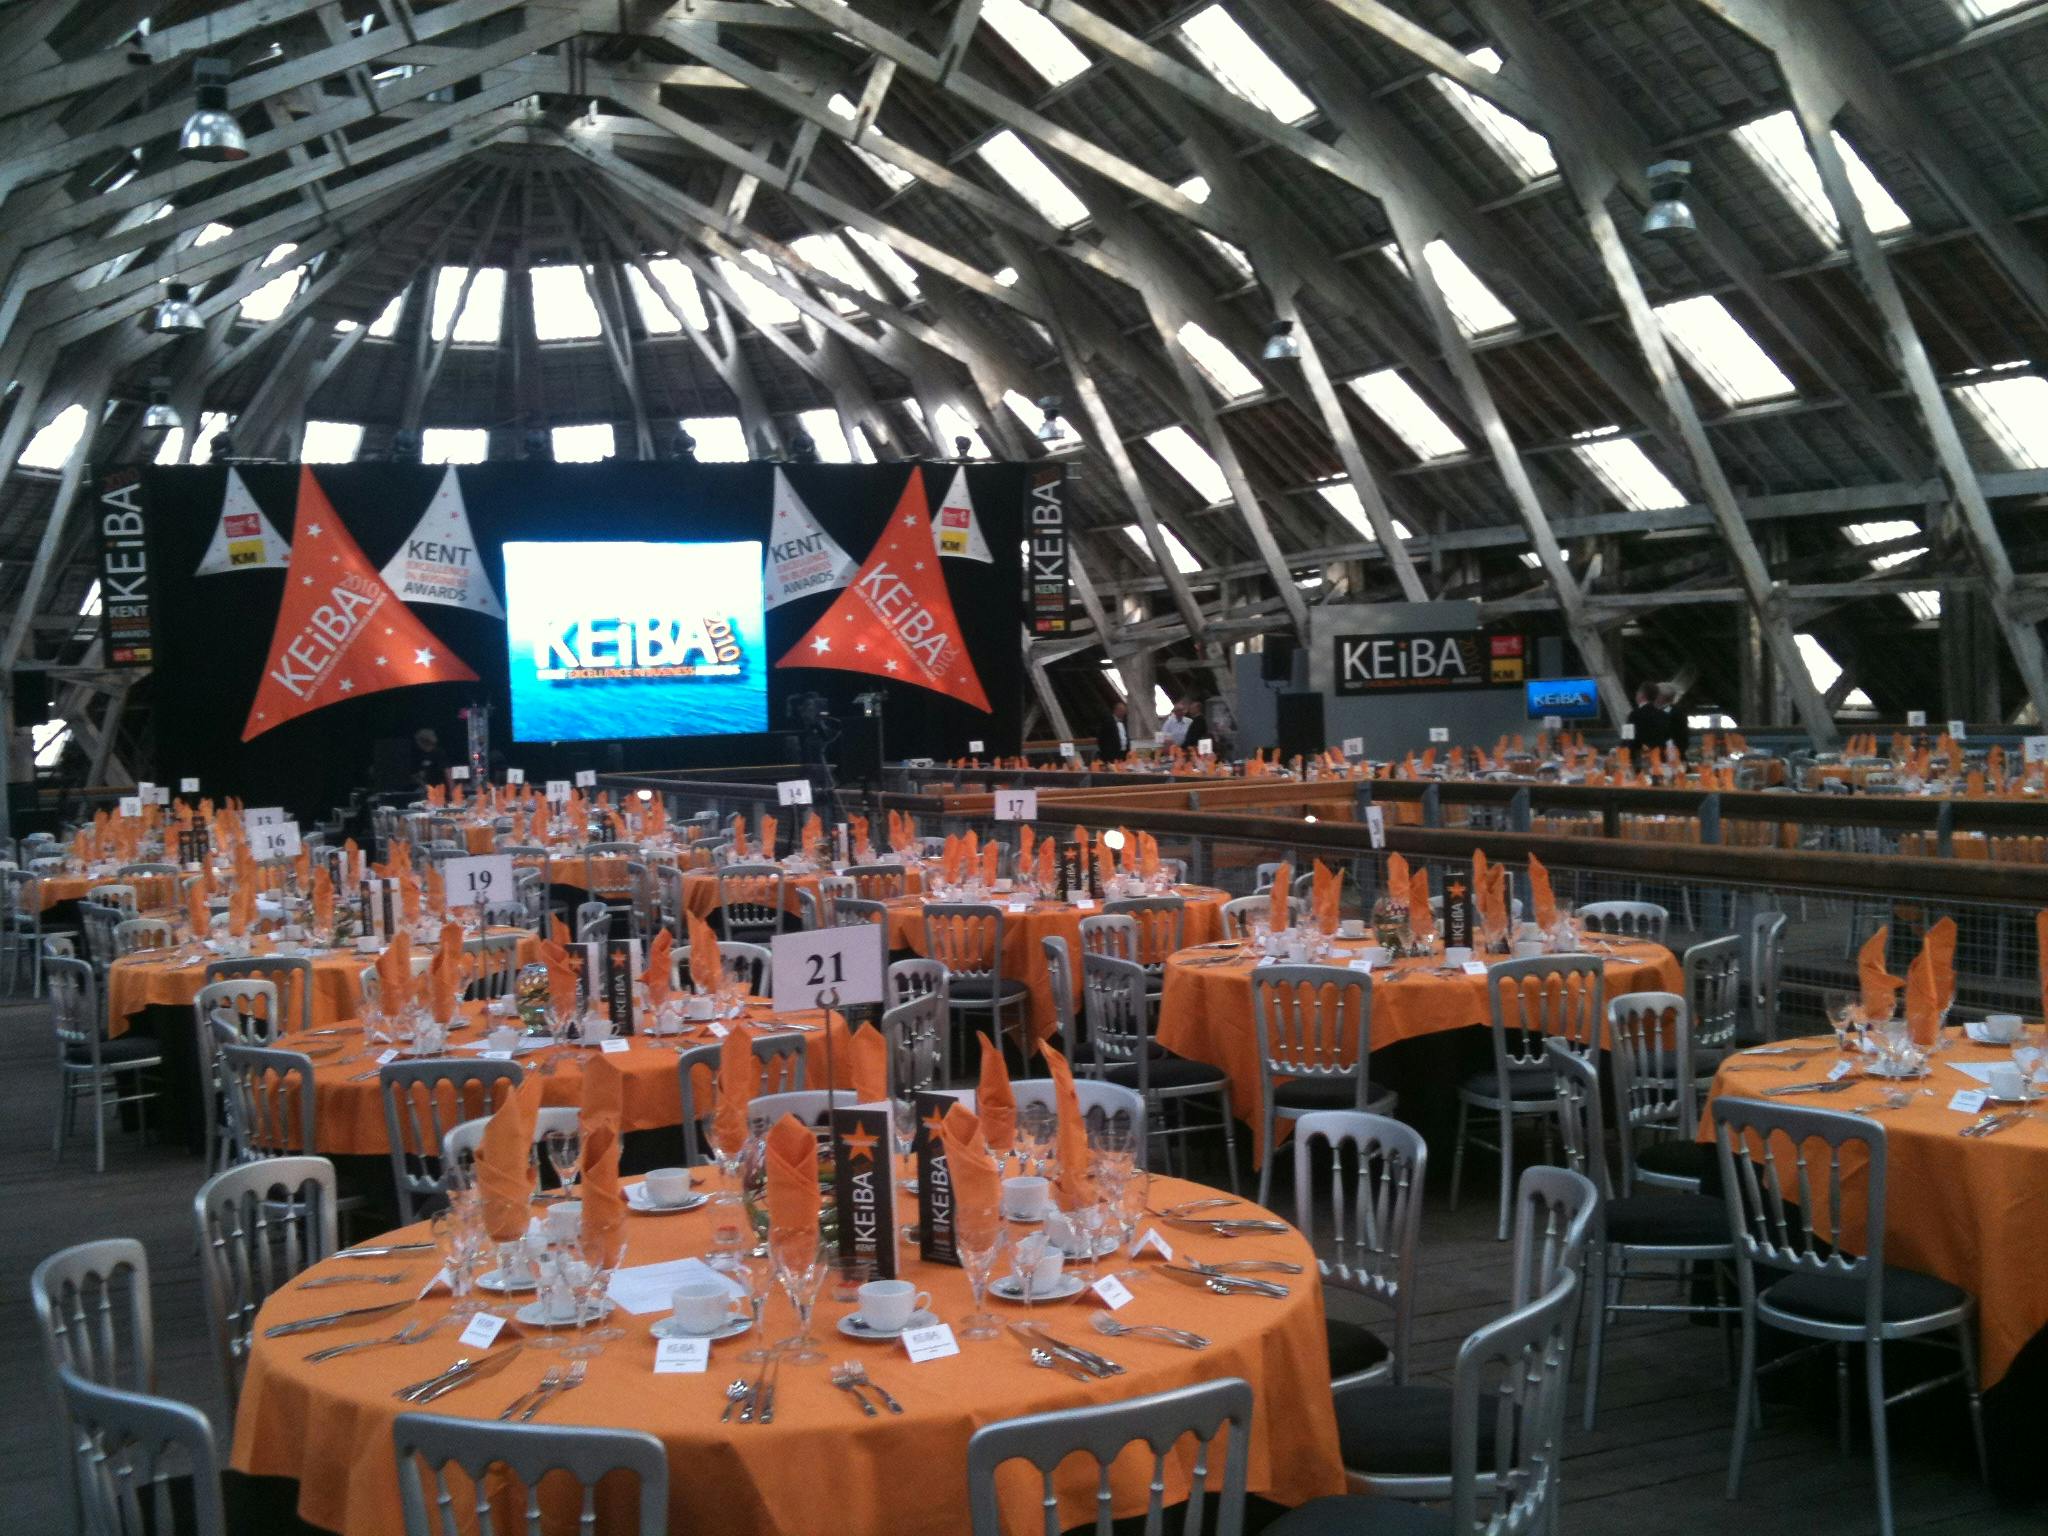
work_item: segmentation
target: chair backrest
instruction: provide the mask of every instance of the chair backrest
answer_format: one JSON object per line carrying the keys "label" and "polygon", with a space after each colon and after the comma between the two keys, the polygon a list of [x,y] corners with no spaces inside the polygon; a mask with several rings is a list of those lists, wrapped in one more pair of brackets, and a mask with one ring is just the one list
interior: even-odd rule
{"label": "chair backrest", "polygon": [[1070,952],[1065,937],[1058,934],[1048,934],[1040,938],[1055,1015],[1055,1029],[1069,1051],[1077,1050],[1078,1042],[1074,1005],[1075,990]]}
{"label": "chair backrest", "polygon": [[1080,918],[1079,929],[1083,959],[1090,955],[1110,957],[1136,963],[1139,949],[1139,935],[1136,920],[1131,916],[1100,913]]}
{"label": "chair backrest", "polygon": [[[1146,1168],[1148,1118],[1144,1098],[1134,1089],[1078,1076],[1074,1082],[1077,1100],[1091,1133],[1107,1130],[1128,1131],[1135,1137],[1137,1166]],[[1059,1100],[1053,1078],[1013,1079],[1013,1094],[1018,1114],[1037,1105],[1056,1117]]]}
{"label": "chair backrest", "polygon": [[907,894],[907,872],[901,864],[851,864],[844,871],[845,876],[854,882],[857,896],[867,900],[884,901]]}
{"label": "chair backrest", "polygon": [[[102,969],[118,956],[115,935],[116,928],[133,913],[95,899],[82,899],[76,903],[88,957]],[[96,898],[101,892],[95,891]]]}
{"label": "chair backrest", "polygon": [[1251,982],[1259,1058],[1269,1079],[1278,1076],[1301,1079],[1352,1079],[1356,1085],[1355,1109],[1363,1110],[1368,1100],[1372,984],[1368,974],[1341,967],[1314,965],[1272,965],[1254,969]]}
{"label": "chair backrest", "polygon": [[219,1076],[226,1103],[229,1134],[238,1161],[316,1152],[316,1098],[312,1060],[294,1051],[228,1043],[218,1050]]}
{"label": "chair backrest", "polygon": [[96,1070],[99,1066],[103,1024],[97,975],[89,961],[51,954],[43,960],[46,994],[60,1058],[76,1063],[80,1056]]}
{"label": "chair backrest", "polygon": [[204,982],[244,978],[267,979],[277,983],[279,1007],[272,1016],[275,1021],[273,1033],[310,1030],[313,1026],[314,963],[308,957],[259,956],[239,959],[218,960],[208,963],[203,974]]}
{"label": "chair backrest", "polygon": [[166,919],[154,917],[126,918],[115,925],[112,936],[113,952],[116,958],[146,950],[169,948],[176,943],[175,926]]}
{"label": "chair backrest", "polygon": [[716,874],[717,908],[722,917],[727,939],[749,934],[772,934],[779,931],[787,905],[787,876],[781,866],[768,862],[723,865]]}
{"label": "chair backrest", "polygon": [[630,918],[631,936],[640,940],[643,946],[648,945],[661,926],[659,891],[652,867],[635,859],[627,864],[627,881],[630,894]]}
{"label": "chair backrest", "polygon": [[612,909],[604,901],[586,900],[576,907],[574,930],[577,943],[603,943],[609,940],[612,923]]}
{"label": "chair backrest", "polygon": [[1734,1046],[1742,1008],[1741,966],[1744,943],[1742,936],[1733,934],[1691,946],[1684,952],[1683,968],[1694,1043],[1706,1048],[1723,1049]]}
{"label": "chair backrest", "polygon": [[748,1107],[748,1122],[751,1133],[762,1133],[786,1115],[793,1115],[800,1121],[815,1128],[824,1125],[829,1108],[851,1108],[860,1102],[858,1094],[850,1089],[833,1090],[805,1089],[757,1095]]}
{"label": "chair backrest", "polygon": [[1519,1308],[1548,1292],[1567,1273],[1583,1277],[1586,1249],[1601,1206],[1600,1193],[1591,1180],[1572,1169],[1540,1164],[1523,1169],[1517,1184],[1511,1267],[1511,1306]]}
{"label": "chair backrest", "polygon": [[[1577,1275],[1566,1275],[1543,1296],[1472,1332],[1460,1348],[1452,1379],[1452,1530],[1460,1532],[1535,1532],[1550,1528],[1558,1496],[1570,1358],[1580,1287]],[[1481,1417],[1491,1415],[1496,1425],[1492,1465],[1480,1466]]]}
{"label": "chair backrest", "polygon": [[[1357,1293],[1387,1309],[1392,1318],[1390,1349],[1392,1380],[1404,1382],[1409,1351],[1414,1281],[1428,1149],[1420,1132],[1392,1118],[1358,1111],[1322,1111],[1301,1116],[1296,1120],[1294,1155],[1297,1225],[1318,1253],[1318,1268],[1326,1285]],[[1313,1161],[1318,1146],[1328,1151],[1327,1203],[1332,1220],[1323,1228],[1316,1223]]]}
{"label": "chair backrest", "polygon": [[204,1413],[182,1402],[94,1383],[66,1371],[59,1379],[66,1415],[76,1434],[76,1484],[83,1502],[83,1527],[92,1536],[226,1536],[219,1461],[211,1428]]}
{"label": "chair backrest", "polygon": [[1104,915],[1129,917],[1136,926],[1136,952],[1131,957],[1156,976],[1163,974],[1166,958],[1183,947],[1186,902],[1184,897],[1170,895],[1106,901],[1103,908]]}
{"label": "chair backrest", "polygon": [[1669,923],[1669,911],[1658,903],[1634,901],[1606,901],[1587,904],[1578,908],[1575,915],[1582,928],[1589,931],[1653,940],[1660,943],[1664,941]]}
{"label": "chair backrest", "polygon": [[842,896],[831,899],[821,920],[825,926],[838,927],[883,926],[887,924],[888,908],[884,901]]}
{"label": "chair backrest", "polygon": [[1251,895],[1234,898],[1224,903],[1220,910],[1223,937],[1227,939],[1243,939],[1249,937],[1252,918],[1267,918],[1271,910],[1272,896],[1262,891]]}
{"label": "chair backrest", "polygon": [[933,959],[915,958],[892,962],[887,966],[885,990],[888,1004],[892,1008],[926,995],[936,994],[944,1005],[948,995],[949,974],[943,963]]}
{"label": "chair backrest", "polygon": [[416,1202],[436,1198],[442,1189],[443,1138],[448,1127],[491,1112],[501,1100],[495,1091],[501,1083],[507,1095],[522,1083],[525,1072],[519,1063],[457,1058],[428,1058],[388,1063],[380,1069],[379,1081],[401,1224],[416,1220]]}
{"label": "chair backrest", "polygon": [[278,987],[274,981],[251,978],[235,978],[206,983],[195,996],[193,1007],[203,1037],[207,1036],[210,1025],[218,1024],[245,1044],[266,1044],[277,1037]]}
{"label": "chair backrest", "polygon": [[516,990],[521,935],[514,933],[498,933],[463,940],[463,954],[475,957],[476,972],[464,993],[468,999],[497,999],[514,995]]}
{"label": "chair backrest", "polygon": [[319,1156],[271,1158],[230,1168],[210,1178],[194,1197],[194,1216],[207,1321],[231,1414],[238,1396],[251,1345],[256,1314],[266,1300],[304,1270],[334,1253],[336,1246],[336,1180],[332,1163]]}
{"label": "chair backrest", "polygon": [[1788,917],[1784,912],[1766,911],[1753,914],[1750,925],[1747,970],[1750,1018],[1753,1035],[1768,1042],[1778,1039],[1778,997],[1781,983]]}
{"label": "chair backrest", "polygon": [[1082,992],[1090,1058],[1098,1070],[1135,1064],[1138,1090],[1142,1096],[1149,1091],[1148,1065],[1151,1037],[1147,991],[1149,976],[1144,967],[1127,958],[1084,950]]}
{"label": "chair backrest", "polygon": [[[445,1176],[446,1170],[471,1167],[491,1117],[484,1115],[450,1127],[443,1134],[441,1155]],[[580,1108],[573,1106],[544,1106],[536,1112],[532,1141],[537,1145],[552,1131],[575,1132],[579,1129]]]}
{"label": "chair backrest", "polygon": [[1592,1059],[1573,1050],[1567,1041],[1554,1037],[1547,1042],[1546,1058],[1552,1072],[1556,1097],[1560,1148],[1566,1167],[1591,1179],[1603,1200],[1613,1197],[1613,1185],[1606,1159],[1604,1119],[1599,1097],[1599,1071]]}
{"label": "chair backrest", "polygon": [[[1242,1536],[1254,1392],[1248,1382],[1238,1378],[1223,1378],[1148,1396],[1026,1416],[987,1424],[973,1434],[966,1453],[971,1536],[1001,1536],[1015,1528],[1006,1522],[997,1486],[997,1470],[1011,1461],[1028,1461],[1038,1474],[1046,1536],[1055,1536],[1068,1521],[1061,1521],[1054,1474],[1073,1455],[1087,1455],[1097,1467],[1094,1530],[1110,1530],[1114,1491],[1110,1470],[1129,1447],[1142,1442],[1150,1454],[1149,1481],[1153,1491],[1143,1523],[1144,1536],[1161,1536],[1168,1528],[1163,1492],[1170,1462],[1180,1474],[1179,1444],[1192,1435],[1195,1454],[1184,1466],[1189,1491],[1179,1527],[1184,1536]],[[1222,1480],[1211,1511],[1209,1483],[1218,1439],[1227,1431]]]}
{"label": "chair backrest", "polygon": [[151,1392],[156,1385],[151,1287],[146,1250],[137,1239],[112,1238],[74,1246],[48,1256],[35,1268],[30,1283],[31,1297],[47,1362],[53,1374],[67,1372],[101,1385]]}
{"label": "chair backrest", "polygon": [[1579,1051],[1597,1050],[1604,1006],[1605,970],[1602,960],[1586,955],[1545,955],[1502,961],[1489,966],[1486,979],[1496,1070],[1543,1065],[1546,1041],[1553,1036],[1566,1039]]}
{"label": "chair backrest", "polygon": [[1621,1158],[1623,1193],[1628,1193],[1636,1155],[1646,1143],[1675,1137],[1690,1141],[1699,1126],[1689,1014],[1685,999],[1671,993],[1647,992],[1620,995],[1609,1004],[1608,1025],[1611,1092]]}
{"label": "chair backrest", "polygon": [[[679,1051],[680,1101],[685,1163],[692,1165],[709,1160],[706,1132],[717,1105],[717,1082],[723,1047],[722,1041],[712,1041]],[[799,1032],[754,1035],[750,1043],[761,1068],[761,1084],[767,1093],[802,1090],[804,1084],[809,1035]]]}
{"label": "chair backrest", "polygon": [[686,910],[683,882],[683,869],[677,865],[664,863],[653,866],[653,872],[656,883],[660,925],[680,940],[685,937],[683,915]]}
{"label": "chair backrest", "polygon": [[[668,1526],[668,1452],[660,1440],[643,1431],[540,1424],[495,1423],[408,1412],[395,1418],[393,1434],[406,1536],[431,1536],[455,1526],[455,1510],[468,1506],[467,1526],[511,1536],[517,1532],[538,1536],[542,1529],[540,1484],[551,1476],[572,1478],[580,1492],[579,1530],[596,1529],[599,1482],[620,1472],[634,1480],[637,1514],[631,1527],[606,1526],[625,1536],[663,1536]],[[493,1469],[509,1473],[518,1488],[508,1491]],[[461,1478],[448,1479],[450,1466],[460,1470]]]}
{"label": "chair backrest", "polygon": [[772,996],[772,951],[768,946],[738,941],[720,941],[718,946],[724,971],[746,992],[757,997]]}
{"label": "chair backrest", "polygon": [[[1887,1134],[1884,1124],[1872,1117],[1745,1098],[1720,1097],[1711,1106],[1721,1181],[1734,1235],[1738,1277],[1745,1306],[1753,1301],[1758,1264],[1770,1271],[1765,1283],[1784,1272],[1822,1275],[1856,1287],[1866,1327],[1875,1330],[1881,1319],[1886,1210]],[[1857,1238],[1853,1251],[1837,1234]]]}
{"label": "chair backrest", "polygon": [[924,906],[926,956],[944,964],[955,982],[964,977],[998,983],[1003,969],[1004,915],[1001,907],[987,903],[961,902],[930,902]]}
{"label": "chair backrest", "polygon": [[115,882],[98,885],[92,888],[90,900],[97,904],[114,908],[124,916],[134,916],[139,914],[139,892],[137,887],[132,883]]}
{"label": "chair backrest", "polygon": [[929,991],[885,1010],[880,1027],[890,1044],[892,1057],[890,1079],[894,1095],[905,1096],[912,1092],[943,1087],[951,1081],[949,1027],[945,995]]}

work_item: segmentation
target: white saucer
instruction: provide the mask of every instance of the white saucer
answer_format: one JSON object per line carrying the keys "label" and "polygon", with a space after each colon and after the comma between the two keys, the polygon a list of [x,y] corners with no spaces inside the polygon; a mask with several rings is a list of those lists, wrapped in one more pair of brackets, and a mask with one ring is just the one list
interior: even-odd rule
{"label": "white saucer", "polygon": [[630,1208],[637,1213],[654,1215],[675,1214],[695,1209],[709,1201],[709,1195],[701,1193],[692,1193],[679,1202],[672,1204],[657,1204],[645,1192],[645,1185],[631,1185],[625,1191],[625,1198]]}
{"label": "white saucer", "polygon": [[477,1277],[475,1283],[479,1289],[501,1294],[530,1292],[537,1290],[537,1283],[531,1275],[507,1277],[501,1269],[493,1269]]}
{"label": "white saucer", "polygon": [[1068,1247],[1055,1243],[1056,1247],[1070,1260],[1088,1261],[1091,1257],[1099,1258],[1115,1252],[1121,1243],[1120,1237],[1104,1231],[1094,1239],[1092,1256],[1088,1251],[1089,1246],[1083,1234],[1074,1234],[1080,1241],[1077,1247]]}
{"label": "white saucer", "polygon": [[1985,1023],[1978,1021],[1968,1021],[1964,1026],[1967,1038],[1975,1044],[1997,1048],[2007,1048],[2022,1043],[2025,1037],[2024,1032],[2012,1039],[2006,1040],[1994,1039],[1985,1032]]}
{"label": "white saucer", "polygon": [[[572,1329],[577,1326],[577,1318],[554,1319],[548,1316],[541,1301],[537,1300],[518,1309],[513,1315],[518,1323],[530,1327]],[[608,1299],[600,1298],[584,1318],[587,1323],[600,1321],[614,1310],[614,1304]]]}
{"label": "white saucer", "polygon": [[682,1328],[673,1317],[659,1319],[651,1327],[651,1334],[658,1339],[704,1339],[714,1342],[735,1337],[747,1331],[753,1325],[749,1314],[735,1313],[729,1315],[727,1321],[718,1328],[708,1333],[695,1333]]}
{"label": "white saucer", "polygon": [[1004,1220],[1015,1224],[1030,1225],[1043,1225],[1046,1216],[1042,1213],[1035,1216],[1025,1216],[1015,1215],[1006,1211],[1002,1214]]}
{"label": "white saucer", "polygon": [[1924,1063],[1916,1067],[1902,1067],[1896,1064],[1889,1064],[1874,1059],[1865,1067],[1865,1075],[1876,1078],[1892,1080],[1915,1080],[1931,1075],[1931,1068]]}
{"label": "white saucer", "polygon": [[[1070,1298],[1081,1293],[1086,1288],[1082,1275],[1068,1273],[1063,1270],[1059,1280],[1051,1290],[1041,1293],[1034,1291],[1031,1300],[1034,1304],[1040,1302],[1054,1302]],[[1012,1274],[992,1282],[987,1293],[1006,1301],[1025,1302],[1022,1283]]]}
{"label": "white saucer", "polygon": [[849,1313],[837,1322],[838,1331],[849,1337],[874,1340],[892,1340],[898,1338],[905,1329],[927,1327],[938,1321],[937,1317],[930,1312],[921,1310],[913,1314],[902,1330],[880,1330],[869,1327],[860,1321],[858,1313]]}

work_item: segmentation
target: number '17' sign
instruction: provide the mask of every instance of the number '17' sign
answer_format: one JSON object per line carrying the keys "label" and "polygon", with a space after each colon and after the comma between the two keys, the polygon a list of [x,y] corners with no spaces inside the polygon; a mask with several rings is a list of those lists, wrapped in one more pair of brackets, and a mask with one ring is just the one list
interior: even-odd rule
{"label": "number '17' sign", "polygon": [[839,1007],[883,1002],[884,930],[879,924],[776,935],[772,941],[773,994],[779,1007],[820,1007],[821,999]]}

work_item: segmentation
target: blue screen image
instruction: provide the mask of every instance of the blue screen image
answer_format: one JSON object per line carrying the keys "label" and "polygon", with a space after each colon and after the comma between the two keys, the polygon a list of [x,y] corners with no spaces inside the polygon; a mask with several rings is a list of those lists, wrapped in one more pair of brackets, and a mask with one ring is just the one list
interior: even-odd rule
{"label": "blue screen image", "polygon": [[1597,685],[1592,678],[1561,678],[1525,681],[1526,716],[1533,720],[1553,715],[1566,720],[1598,719],[1601,711]]}
{"label": "blue screen image", "polygon": [[503,547],[512,732],[517,741],[598,740],[760,732],[768,727],[768,709],[762,542],[508,542]]}

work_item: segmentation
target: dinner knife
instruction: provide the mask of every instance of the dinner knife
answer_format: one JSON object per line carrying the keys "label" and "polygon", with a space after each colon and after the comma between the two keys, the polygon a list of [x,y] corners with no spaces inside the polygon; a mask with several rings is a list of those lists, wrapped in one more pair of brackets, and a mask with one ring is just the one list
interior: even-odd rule
{"label": "dinner knife", "polygon": [[344,1259],[380,1257],[404,1253],[432,1251],[436,1245],[430,1241],[352,1248],[339,1251],[331,1257]]}
{"label": "dinner knife", "polygon": [[282,1337],[304,1332],[345,1325],[386,1314],[412,1305],[411,1300],[402,1300],[375,1306],[349,1309],[315,1317],[274,1325],[265,1330],[265,1338]]}
{"label": "dinner knife", "polygon": [[1807,1094],[1840,1092],[1857,1085],[1859,1080],[1853,1076],[1836,1080],[1811,1083],[1789,1084],[1763,1090],[1763,1096],[1776,1097]]}
{"label": "dinner knife", "polygon": [[486,1355],[461,1371],[414,1399],[416,1403],[431,1403],[457,1388],[493,1375],[521,1352],[524,1346],[515,1342],[509,1348]]}
{"label": "dinner knife", "polygon": [[1284,1298],[1290,1294],[1289,1288],[1276,1282],[1263,1281],[1237,1276],[1210,1274],[1202,1271],[1169,1264],[1161,1264],[1157,1271],[1185,1284],[1223,1294],[1245,1292],[1279,1298]]}

